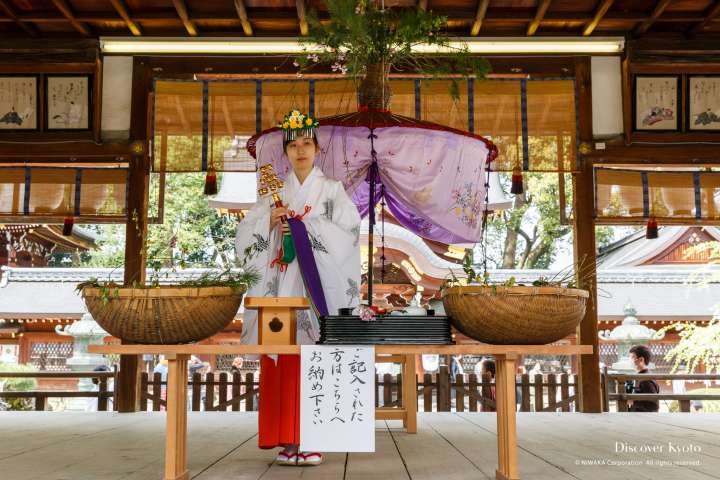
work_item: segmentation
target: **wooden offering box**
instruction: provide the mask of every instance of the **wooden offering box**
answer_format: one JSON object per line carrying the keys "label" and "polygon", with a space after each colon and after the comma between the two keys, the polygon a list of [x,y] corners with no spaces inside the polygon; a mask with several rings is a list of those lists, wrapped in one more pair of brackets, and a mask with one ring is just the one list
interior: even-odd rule
{"label": "wooden offering box", "polygon": [[296,345],[296,309],[309,309],[310,305],[308,298],[303,297],[246,297],[244,305],[246,309],[258,309],[258,344],[263,345]]}

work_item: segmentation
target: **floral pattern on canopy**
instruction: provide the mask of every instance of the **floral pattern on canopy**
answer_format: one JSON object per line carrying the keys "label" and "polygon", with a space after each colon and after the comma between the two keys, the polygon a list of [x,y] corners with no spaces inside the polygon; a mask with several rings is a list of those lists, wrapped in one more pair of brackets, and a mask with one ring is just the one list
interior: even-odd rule
{"label": "floral pattern on canopy", "polygon": [[[423,237],[449,244],[479,242],[482,234],[482,218],[486,200],[487,176],[491,162],[497,155],[497,149],[493,143],[478,135],[444,126],[382,111],[367,110],[319,119],[317,134],[320,150],[315,163],[326,176],[341,181],[363,217],[369,213],[371,190],[375,192],[373,206],[384,196],[389,210],[404,227]],[[292,168],[283,150],[281,129],[272,128],[252,137],[247,144],[248,152],[258,160],[258,167],[270,162],[279,176],[286,177]]]}

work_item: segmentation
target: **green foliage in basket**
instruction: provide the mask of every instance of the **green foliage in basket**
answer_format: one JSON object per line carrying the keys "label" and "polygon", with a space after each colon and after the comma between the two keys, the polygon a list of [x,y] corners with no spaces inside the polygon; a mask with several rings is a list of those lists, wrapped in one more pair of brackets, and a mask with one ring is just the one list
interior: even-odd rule
{"label": "green foliage in basket", "polygon": [[[173,286],[188,288],[217,287],[227,287],[231,288],[235,291],[245,291],[258,282],[261,276],[254,270],[233,271],[229,268],[224,270],[206,272],[198,277],[173,284]],[[87,287],[100,289],[103,304],[107,304],[110,300],[119,296],[119,290],[122,286],[109,279],[106,281],[100,281],[96,278],[92,278],[88,281],[77,284],[76,291],[80,292]],[[159,270],[155,270],[151,276],[149,284],[143,284],[133,283],[132,288],[159,288],[161,274]],[[165,277],[169,276],[169,272],[165,272]]]}
{"label": "green foliage in basket", "polygon": [[[384,7],[376,0],[325,0],[330,20],[320,20],[316,12],[312,9],[307,16],[309,29],[308,36],[303,38],[304,54],[295,59],[294,65],[305,71],[317,64],[330,64],[333,71],[355,77],[365,75],[369,65],[381,65],[411,72],[436,76],[459,75],[466,77],[484,78],[490,70],[489,62],[470,53],[467,45],[451,45],[449,37],[445,33],[448,18],[417,8]],[[419,46],[437,46],[443,53],[422,56],[412,49]],[[452,80],[449,93],[456,101],[460,96],[458,81]]]}
{"label": "green foliage in basket", "polygon": [[477,285],[491,287],[494,294],[498,287],[526,286],[543,287],[577,288],[578,282],[586,289],[592,284],[592,272],[584,257],[576,264],[567,267],[550,276],[540,276],[529,285],[518,283],[513,275],[501,282],[493,281],[490,274],[487,270],[480,272],[475,270],[472,250],[468,250],[464,256],[462,265],[465,277],[459,279],[452,270],[443,283],[442,289],[452,286],[467,285]]}

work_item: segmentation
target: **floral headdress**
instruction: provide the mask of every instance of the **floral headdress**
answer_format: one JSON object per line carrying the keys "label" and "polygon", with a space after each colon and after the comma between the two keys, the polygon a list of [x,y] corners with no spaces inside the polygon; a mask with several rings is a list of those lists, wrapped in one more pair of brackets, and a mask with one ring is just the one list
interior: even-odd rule
{"label": "floral headdress", "polygon": [[318,120],[302,113],[298,110],[291,110],[284,118],[281,124],[277,126],[283,130],[284,141],[286,142],[294,140],[299,137],[314,137],[314,131],[319,125]]}

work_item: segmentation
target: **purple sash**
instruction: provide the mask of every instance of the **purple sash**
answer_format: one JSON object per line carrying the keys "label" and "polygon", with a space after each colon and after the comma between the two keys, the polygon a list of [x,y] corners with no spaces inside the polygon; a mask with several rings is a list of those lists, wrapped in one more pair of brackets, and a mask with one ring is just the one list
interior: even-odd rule
{"label": "purple sash", "polygon": [[325,316],[329,314],[325,297],[319,274],[305,224],[302,221],[295,218],[289,218],[288,222],[296,252],[296,256],[305,287],[310,297],[311,302],[318,316]]}

